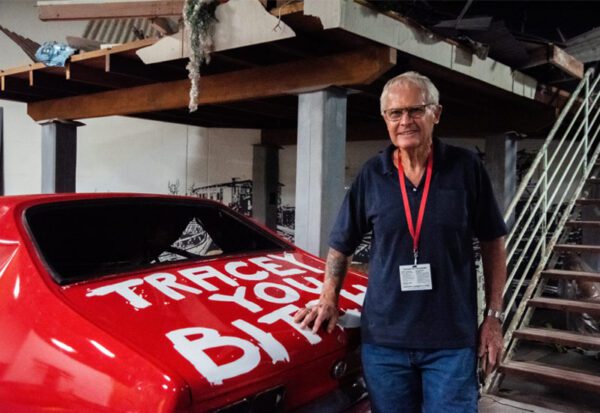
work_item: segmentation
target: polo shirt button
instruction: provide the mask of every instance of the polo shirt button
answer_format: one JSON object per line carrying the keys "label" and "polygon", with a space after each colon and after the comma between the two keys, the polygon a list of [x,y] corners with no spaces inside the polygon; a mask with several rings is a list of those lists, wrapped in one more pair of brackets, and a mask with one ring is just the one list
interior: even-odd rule
{"label": "polo shirt button", "polygon": [[413,188],[413,192],[416,192],[417,190],[417,188]]}

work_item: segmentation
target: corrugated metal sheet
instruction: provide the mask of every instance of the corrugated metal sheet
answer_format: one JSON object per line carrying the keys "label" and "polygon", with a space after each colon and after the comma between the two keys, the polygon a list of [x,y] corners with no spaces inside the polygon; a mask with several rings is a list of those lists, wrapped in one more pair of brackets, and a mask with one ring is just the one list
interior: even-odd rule
{"label": "corrugated metal sheet", "polygon": [[140,38],[140,34],[143,38],[154,37],[159,37],[159,33],[152,25],[150,19],[140,18],[129,18],[125,19],[113,19],[91,20],[86,27],[83,34],[84,38],[107,44],[113,44],[129,42]]}

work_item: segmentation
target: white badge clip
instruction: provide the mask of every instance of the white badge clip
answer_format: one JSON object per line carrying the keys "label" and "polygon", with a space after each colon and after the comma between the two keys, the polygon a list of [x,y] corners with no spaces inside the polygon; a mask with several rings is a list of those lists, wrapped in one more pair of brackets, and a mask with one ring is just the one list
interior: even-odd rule
{"label": "white badge clip", "polygon": [[409,291],[432,290],[432,281],[430,264],[417,264],[418,256],[418,251],[414,250],[414,265],[402,265],[399,267],[401,288],[402,291]]}

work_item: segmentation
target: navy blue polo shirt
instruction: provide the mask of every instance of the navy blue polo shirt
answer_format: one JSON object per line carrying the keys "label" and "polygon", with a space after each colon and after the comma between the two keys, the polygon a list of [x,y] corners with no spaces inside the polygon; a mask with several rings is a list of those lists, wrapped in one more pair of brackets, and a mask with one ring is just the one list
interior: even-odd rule
{"label": "navy blue polo shirt", "polygon": [[[432,271],[432,290],[401,292],[399,266],[413,264],[413,242],[407,226],[397,170],[392,161],[393,145],[365,163],[346,195],[329,239],[329,246],[348,256],[352,255],[366,233],[373,230],[369,264],[369,277],[362,317],[362,337],[364,342],[400,348],[422,349],[457,348],[477,345],[477,286],[473,247],[473,236],[483,241],[492,240],[505,235],[507,230],[494,196],[488,175],[476,154],[465,149],[445,144],[434,137],[433,144],[433,174],[419,241],[419,263],[429,263]],[[405,177],[411,211],[415,225],[425,180],[424,176],[417,188]]]}

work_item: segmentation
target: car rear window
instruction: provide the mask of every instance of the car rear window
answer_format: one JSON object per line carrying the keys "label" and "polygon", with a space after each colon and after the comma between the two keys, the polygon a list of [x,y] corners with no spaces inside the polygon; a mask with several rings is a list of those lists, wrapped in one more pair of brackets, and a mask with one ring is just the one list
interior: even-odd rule
{"label": "car rear window", "polygon": [[114,199],[71,201],[34,206],[25,211],[25,221],[35,244],[55,280],[62,285],[92,279],[105,275],[126,272],[172,262],[199,260],[222,255],[290,249],[289,245],[241,217],[215,204],[191,200],[171,200],[148,198],[119,198]]}

